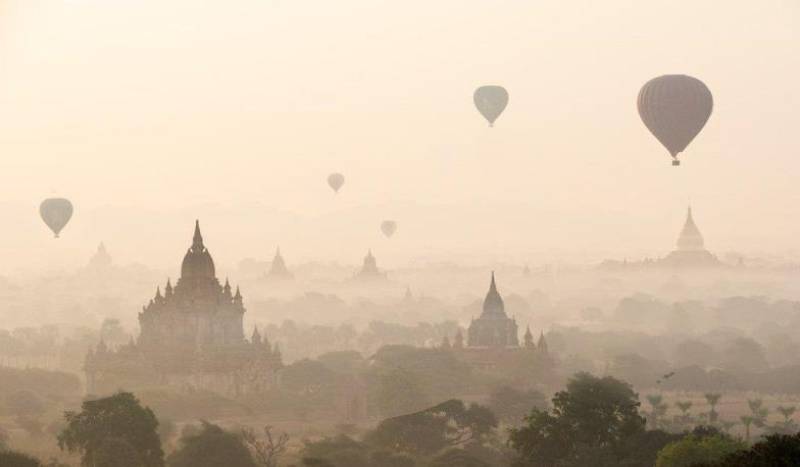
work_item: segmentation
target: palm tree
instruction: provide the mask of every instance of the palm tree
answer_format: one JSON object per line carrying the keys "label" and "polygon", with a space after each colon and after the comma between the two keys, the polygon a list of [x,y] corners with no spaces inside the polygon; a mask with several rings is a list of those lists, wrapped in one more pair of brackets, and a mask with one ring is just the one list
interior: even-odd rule
{"label": "palm tree", "polygon": [[745,440],[748,444],[749,443],[750,435],[750,426],[753,422],[754,421],[753,417],[749,416],[741,416],[740,419],[743,424],[745,427]]}
{"label": "palm tree", "polygon": [[676,423],[683,425],[690,429],[693,424],[692,416],[689,412],[692,406],[692,401],[678,401],[674,404],[681,412],[681,416],[674,416]]}
{"label": "palm tree", "polygon": [[748,400],[748,405],[751,411],[754,425],[761,428],[765,425],[768,416],[769,410],[765,407],[763,407],[763,399],[754,399]]}
{"label": "palm tree", "polygon": [[714,424],[718,419],[718,414],[716,411],[716,406],[723,395],[719,393],[707,393],[704,395],[708,403],[711,407],[709,414],[709,423]]}
{"label": "palm tree", "polygon": [[787,426],[791,422],[791,418],[796,410],[796,406],[790,406],[784,407],[779,405],[776,409],[784,418],[784,422]]}
{"label": "palm tree", "polygon": [[797,431],[797,426],[792,418],[792,417],[796,410],[795,406],[779,406],[775,409],[783,416],[784,420],[780,424],[776,424],[777,431],[786,434],[791,434]]}
{"label": "palm tree", "polygon": [[663,396],[659,394],[651,394],[646,397],[648,401],[652,408],[650,415],[650,420],[654,427],[660,426],[661,417],[667,412],[668,407],[663,401]]}

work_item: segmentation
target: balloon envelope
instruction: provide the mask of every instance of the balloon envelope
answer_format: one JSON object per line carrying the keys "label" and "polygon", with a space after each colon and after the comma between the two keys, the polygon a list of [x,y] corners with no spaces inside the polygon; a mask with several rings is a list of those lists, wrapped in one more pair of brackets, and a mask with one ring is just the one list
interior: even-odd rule
{"label": "balloon envelope", "polygon": [[491,85],[479,87],[474,93],[473,97],[475,105],[480,113],[486,118],[491,127],[495,121],[502,113],[508,104],[509,96],[504,87]]}
{"label": "balloon envelope", "polygon": [[333,173],[328,176],[327,180],[330,187],[337,193],[343,184],[344,182],[344,176],[339,173]]}
{"label": "balloon envelope", "polygon": [[62,198],[50,198],[44,200],[40,206],[40,216],[46,224],[54,233],[57,239],[61,230],[66,226],[73,214],[73,206],[69,200]]}
{"label": "balloon envelope", "polygon": [[703,82],[693,77],[684,75],[664,75],[648,81],[639,92],[637,106],[641,119],[650,131],[668,150],[673,158],[677,161],[677,157],[700,132],[708,120],[713,110],[713,98],[710,91]]}
{"label": "balloon envelope", "polygon": [[384,235],[388,238],[393,236],[397,229],[397,225],[395,221],[388,220],[381,223],[381,229]]}

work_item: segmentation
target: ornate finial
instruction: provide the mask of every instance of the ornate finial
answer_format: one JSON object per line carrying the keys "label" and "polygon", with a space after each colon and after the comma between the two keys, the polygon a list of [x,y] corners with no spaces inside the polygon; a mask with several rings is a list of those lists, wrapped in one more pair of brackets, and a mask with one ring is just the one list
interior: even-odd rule
{"label": "ornate finial", "polygon": [[155,299],[158,300],[162,298],[162,296],[160,290],[160,286],[157,286],[157,290],[156,292]]}
{"label": "ornate finial", "polygon": [[498,290],[496,288],[495,275],[494,271],[492,271],[491,276],[490,290],[497,292],[496,291]]}
{"label": "ornate finial", "polygon": [[170,296],[172,295],[173,291],[173,287],[172,287],[170,278],[169,277],[165,287],[165,296],[169,297]]}
{"label": "ornate finial", "polygon": [[202,235],[200,231],[199,222],[199,218],[196,222],[194,234],[193,239],[193,248],[199,249],[201,250],[204,248]]}
{"label": "ornate finial", "polygon": [[242,296],[240,292],[239,286],[237,286],[236,291],[234,297],[235,300],[240,301],[241,301],[242,297]]}
{"label": "ornate finial", "polygon": [[255,345],[260,345],[262,342],[261,336],[258,330],[257,326],[254,326],[254,329],[251,340],[251,343]]}

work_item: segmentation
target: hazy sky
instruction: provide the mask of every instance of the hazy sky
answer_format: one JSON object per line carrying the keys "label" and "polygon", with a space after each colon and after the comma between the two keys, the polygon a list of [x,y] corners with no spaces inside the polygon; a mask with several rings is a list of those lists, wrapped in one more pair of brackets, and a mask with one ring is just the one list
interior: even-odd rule
{"label": "hazy sky", "polygon": [[[780,254],[799,250],[800,148],[797,137],[800,72],[800,3],[796,0],[568,1],[382,0],[0,0],[0,211],[5,221],[0,233],[0,273],[28,265],[33,268],[81,264],[101,239],[120,261],[175,267],[189,242],[193,218],[199,217],[217,262],[233,263],[245,256],[268,258],[280,243],[292,262],[314,258],[356,263],[371,246],[389,267],[421,258],[475,258],[534,261],[558,257],[587,259],[663,254],[671,247],[690,199],[711,250]],[[650,77],[681,72],[704,80],[715,96],[715,109],[707,127],[688,149],[682,167],[672,168],[667,153],[641,124],[634,102],[639,89]],[[53,241],[38,218],[38,202],[51,194],[71,198],[77,213],[60,241]],[[509,90],[511,103],[492,130],[472,107],[472,90],[483,84],[501,84]],[[384,217],[398,220],[399,231],[392,241],[382,240],[377,226]],[[335,198],[324,182],[330,171],[342,171],[348,181]]]}

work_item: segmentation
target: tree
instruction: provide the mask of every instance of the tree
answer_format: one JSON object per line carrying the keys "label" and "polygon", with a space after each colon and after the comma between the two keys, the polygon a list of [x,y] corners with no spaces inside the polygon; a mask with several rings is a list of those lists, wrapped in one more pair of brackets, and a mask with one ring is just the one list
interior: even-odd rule
{"label": "tree", "polygon": [[766,407],[763,407],[763,399],[748,399],[748,405],[751,411],[753,423],[756,427],[763,428],[765,425],[768,417],[769,411]]}
{"label": "tree", "polygon": [[257,467],[251,456],[250,452],[242,439],[235,434],[226,431],[216,425],[203,421],[199,433],[187,433],[181,440],[181,448],[169,456],[168,461],[170,467],[217,467],[223,465],[227,467]]}
{"label": "tree", "polygon": [[800,465],[800,434],[793,435],[772,435],[768,436],[763,440],[753,445],[750,449],[736,452],[727,456],[721,461],[712,465],[715,467],[791,467]]}
{"label": "tree", "polygon": [[376,404],[381,415],[385,417],[391,417],[418,410],[429,403],[429,396],[425,391],[418,375],[402,368],[383,368],[376,371],[376,384],[370,386]]}
{"label": "tree", "polygon": [[678,368],[688,367],[694,365],[704,368],[708,367],[714,359],[714,351],[712,347],[700,341],[690,339],[679,343],[675,350],[674,357],[674,361]]}
{"label": "tree", "polygon": [[43,467],[41,463],[37,459],[22,453],[11,451],[4,451],[0,450],[0,466],[5,467]]}
{"label": "tree", "polygon": [[325,467],[370,467],[369,460],[369,447],[364,443],[355,440],[345,435],[339,435],[332,438],[325,438],[321,440],[312,442],[307,441],[302,451],[304,465],[308,466]]}
{"label": "tree", "polygon": [[493,413],[485,407],[472,403],[468,408],[461,400],[451,400],[416,413],[383,420],[376,428],[365,437],[365,441],[374,446],[421,455],[429,455],[448,447],[462,447],[469,443],[476,442],[481,443],[497,426],[497,421]]}
{"label": "tree", "polygon": [[413,467],[417,464],[414,459],[408,455],[395,453],[387,450],[375,450],[370,457],[370,466],[389,467]]}
{"label": "tree", "polygon": [[586,373],[579,373],[568,382],[566,390],[558,392],[552,399],[553,409],[549,412],[535,408],[526,419],[526,425],[510,430],[510,444],[517,452],[516,466],[558,465],[563,466],[598,465],[619,465],[619,461],[625,454],[618,451],[626,440],[645,431],[645,420],[638,414],[639,400],[630,385],[612,377],[599,378]]}
{"label": "tree", "polygon": [[741,423],[744,425],[745,429],[745,441],[749,443],[750,437],[750,428],[754,421],[754,418],[751,416],[741,416],[740,419]]}
{"label": "tree", "polygon": [[681,411],[680,415],[675,416],[674,420],[677,426],[681,427],[681,429],[686,429],[687,427],[691,427],[694,423],[694,418],[689,412],[693,404],[691,401],[676,401],[675,406]]}
{"label": "tree", "polygon": [[730,341],[725,349],[721,354],[721,368],[735,372],[748,371],[760,371],[769,368],[762,345],[750,338],[739,337]]}
{"label": "tree", "polygon": [[716,434],[709,436],[698,436],[694,434],[689,434],[680,440],[670,443],[657,454],[656,467],[690,467],[697,464],[711,464],[719,461],[730,454],[746,448],[744,444],[727,436]]}
{"label": "tree", "polygon": [[[79,452],[82,456],[82,464],[86,467],[94,467],[96,463],[95,457],[107,438],[126,442],[136,454],[142,467],[164,467],[164,456],[157,432],[158,421],[152,411],[146,407],[142,407],[132,393],[121,392],[112,396],[83,402],[81,412],[65,412],[66,426],[58,436],[59,447],[72,452]],[[121,464],[126,459],[119,459]]]}
{"label": "tree", "polygon": [[707,401],[710,406],[710,410],[708,414],[709,423],[713,424],[717,422],[719,417],[718,413],[716,411],[716,406],[723,395],[719,393],[706,393],[704,395]]}
{"label": "tree", "polygon": [[654,428],[658,428],[662,426],[664,416],[665,416],[669,406],[663,402],[663,396],[659,394],[651,394],[646,397],[651,407],[651,411],[648,415],[648,423]]}
{"label": "tree", "polygon": [[279,457],[285,453],[289,439],[288,434],[282,433],[276,437],[273,435],[271,426],[268,425],[263,428],[264,436],[261,440],[257,437],[252,429],[246,428],[242,430],[242,437],[244,441],[248,446],[256,461],[258,463],[265,467],[277,467]]}
{"label": "tree", "polygon": [[483,461],[472,456],[468,453],[461,449],[449,449],[440,455],[434,458],[430,464],[430,467],[490,467],[490,465]]}
{"label": "tree", "polygon": [[139,454],[134,447],[129,444],[126,440],[118,438],[106,437],[101,443],[95,453],[92,467],[140,467],[143,465]]}
{"label": "tree", "polygon": [[7,432],[1,426],[0,428],[0,452],[5,451],[7,448],[8,441],[9,437]]}
{"label": "tree", "polygon": [[796,433],[798,429],[797,423],[792,418],[796,410],[796,406],[779,406],[775,409],[784,417],[783,421],[777,423],[770,428],[771,434],[784,434],[788,435]]}
{"label": "tree", "polygon": [[544,395],[540,392],[535,390],[521,391],[508,386],[501,386],[492,391],[487,405],[499,419],[509,424],[516,425],[523,421],[526,414],[533,408],[545,409],[547,406],[547,401]]}

